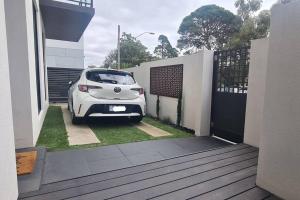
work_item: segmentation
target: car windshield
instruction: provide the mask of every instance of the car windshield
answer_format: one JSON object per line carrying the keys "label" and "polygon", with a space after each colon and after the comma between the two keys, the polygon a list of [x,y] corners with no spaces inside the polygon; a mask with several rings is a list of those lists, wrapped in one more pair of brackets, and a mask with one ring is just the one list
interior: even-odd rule
{"label": "car windshield", "polygon": [[125,72],[115,71],[100,71],[94,70],[96,71],[88,71],[86,74],[86,78],[91,81],[102,83],[116,84],[127,85],[131,85],[135,83],[135,81],[131,74]]}

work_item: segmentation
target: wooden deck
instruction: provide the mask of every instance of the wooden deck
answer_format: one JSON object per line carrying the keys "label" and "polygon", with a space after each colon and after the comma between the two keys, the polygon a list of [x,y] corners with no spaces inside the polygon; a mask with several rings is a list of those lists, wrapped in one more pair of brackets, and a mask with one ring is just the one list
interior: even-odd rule
{"label": "wooden deck", "polygon": [[107,172],[64,181],[42,185],[39,191],[21,194],[19,199],[34,200],[57,200],[61,199],[84,200],[117,199],[139,200],[146,199],[180,200],[185,199],[218,200],[218,199],[247,200],[278,199],[269,193],[255,185],[257,166],[258,149],[244,144],[241,144],[177,157],[147,164]]}

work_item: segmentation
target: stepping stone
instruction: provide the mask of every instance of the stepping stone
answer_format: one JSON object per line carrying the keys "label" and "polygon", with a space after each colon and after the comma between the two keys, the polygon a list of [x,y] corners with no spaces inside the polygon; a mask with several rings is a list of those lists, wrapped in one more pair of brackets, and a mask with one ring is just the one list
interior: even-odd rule
{"label": "stepping stone", "polygon": [[70,113],[67,108],[67,105],[62,105],[61,108],[63,113],[63,117],[64,121],[68,136],[69,144],[72,145],[80,145],[91,144],[100,143],[99,139],[98,139],[94,133],[89,127],[89,126],[84,124],[76,125],[72,124],[71,116]]}
{"label": "stepping stone", "polygon": [[140,123],[135,125],[135,127],[154,137],[159,137],[168,136],[172,135],[172,134],[168,132],[153,126],[149,124],[144,122],[140,122]]}

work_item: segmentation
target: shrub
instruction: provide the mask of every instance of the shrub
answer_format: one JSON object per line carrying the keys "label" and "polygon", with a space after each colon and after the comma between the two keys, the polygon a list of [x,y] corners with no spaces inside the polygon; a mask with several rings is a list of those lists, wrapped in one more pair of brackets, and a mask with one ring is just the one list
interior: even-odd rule
{"label": "shrub", "polygon": [[180,126],[182,114],[182,93],[180,93],[178,98],[177,111],[177,120],[176,125],[179,126]]}
{"label": "shrub", "polygon": [[159,118],[160,106],[160,102],[159,97],[157,94],[156,108],[156,113],[158,120]]}

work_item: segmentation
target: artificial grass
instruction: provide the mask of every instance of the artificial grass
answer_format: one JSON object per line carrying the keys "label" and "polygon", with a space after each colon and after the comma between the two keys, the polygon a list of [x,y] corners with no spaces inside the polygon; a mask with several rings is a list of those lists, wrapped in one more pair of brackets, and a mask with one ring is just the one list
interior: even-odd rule
{"label": "artificial grass", "polygon": [[61,107],[57,106],[50,106],[48,109],[43,125],[40,135],[38,139],[36,147],[37,146],[42,146],[46,147],[50,150],[52,150],[65,149],[69,147],[67,132],[65,128],[65,124],[64,124],[62,112]]}
{"label": "artificial grass", "polygon": [[89,148],[107,145],[119,144],[143,141],[150,140],[155,140],[165,138],[177,138],[190,137],[194,135],[191,132],[174,126],[169,124],[164,123],[156,119],[149,117],[144,117],[143,121],[151,125],[166,131],[172,134],[171,136],[158,137],[154,137],[147,134],[141,130],[135,127],[129,121],[120,118],[116,118],[88,120],[88,121],[82,123],[88,123],[90,127],[101,142],[100,144],[96,144],[80,145],[69,146],[67,133],[63,119],[61,107],[57,106],[50,106],[46,115],[45,119],[39,138],[37,142],[37,146],[42,146],[47,147],[49,151],[53,151],[69,149]]}
{"label": "artificial grass", "polygon": [[121,122],[115,123],[117,122],[114,123],[100,124],[90,124],[90,127],[96,135],[101,142],[102,145],[107,145],[118,144],[136,142],[140,141],[151,140],[155,138],[147,134],[130,124]]}
{"label": "artificial grass", "polygon": [[173,126],[175,125],[168,124],[154,118],[146,116],[146,117],[143,118],[143,122],[144,122],[156,127],[168,132],[172,134],[171,136],[166,136],[163,138],[176,138],[189,137],[194,136],[192,131],[184,130],[185,129],[178,127]]}

